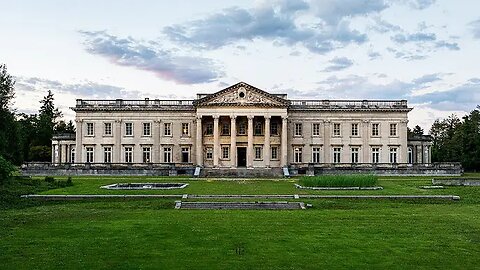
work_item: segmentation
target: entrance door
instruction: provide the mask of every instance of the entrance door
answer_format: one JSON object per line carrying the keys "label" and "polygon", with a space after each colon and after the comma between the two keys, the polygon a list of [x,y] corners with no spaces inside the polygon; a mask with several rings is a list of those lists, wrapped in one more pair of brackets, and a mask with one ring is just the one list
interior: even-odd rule
{"label": "entrance door", "polygon": [[237,167],[246,167],[246,147],[237,147]]}

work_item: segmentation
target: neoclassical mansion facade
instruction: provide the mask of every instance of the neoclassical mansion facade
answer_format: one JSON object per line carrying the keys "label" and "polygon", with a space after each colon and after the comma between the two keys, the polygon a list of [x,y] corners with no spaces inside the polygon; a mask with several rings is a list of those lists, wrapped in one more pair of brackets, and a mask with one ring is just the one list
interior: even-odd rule
{"label": "neoclassical mansion facade", "polygon": [[413,144],[407,141],[407,115],[410,110],[406,100],[288,100],[286,94],[272,94],[245,83],[241,82],[212,94],[198,94],[196,100],[122,100],[77,100],[75,108],[77,129],[74,137],[59,137],[53,140],[52,163],[100,163],[113,164],[117,163],[187,164],[204,168],[268,168],[299,167],[318,164],[389,164],[430,163],[430,149],[428,143]]}

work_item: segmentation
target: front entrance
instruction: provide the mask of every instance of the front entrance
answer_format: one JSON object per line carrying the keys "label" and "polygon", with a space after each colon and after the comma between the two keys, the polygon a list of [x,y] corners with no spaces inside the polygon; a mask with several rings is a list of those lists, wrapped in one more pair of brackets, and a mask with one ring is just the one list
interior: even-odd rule
{"label": "front entrance", "polygon": [[246,147],[237,147],[237,167],[246,167]]}

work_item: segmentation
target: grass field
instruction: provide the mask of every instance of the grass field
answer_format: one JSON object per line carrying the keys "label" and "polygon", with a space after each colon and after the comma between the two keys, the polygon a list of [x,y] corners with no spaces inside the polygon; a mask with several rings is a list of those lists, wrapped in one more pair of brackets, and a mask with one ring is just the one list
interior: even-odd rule
{"label": "grass field", "polygon": [[[449,194],[462,196],[459,202],[430,200],[408,201],[302,200],[313,205],[313,209],[288,211],[216,210],[173,210],[174,201],[165,199],[70,202],[39,202],[27,206],[11,207],[0,211],[0,269],[240,269],[326,269],[338,268],[361,269],[477,269],[480,262],[480,187],[450,187],[443,190],[424,190],[417,187],[430,184],[429,177],[413,177],[379,178],[378,183],[385,190],[371,191],[315,191],[294,189],[295,180],[279,181],[226,181],[148,178],[74,177],[74,186],[44,191],[41,194],[185,194],[385,194]],[[139,182],[136,180],[158,182],[185,182],[190,184],[186,189],[163,191],[156,190],[144,191],[102,190],[99,186],[119,182]]]}

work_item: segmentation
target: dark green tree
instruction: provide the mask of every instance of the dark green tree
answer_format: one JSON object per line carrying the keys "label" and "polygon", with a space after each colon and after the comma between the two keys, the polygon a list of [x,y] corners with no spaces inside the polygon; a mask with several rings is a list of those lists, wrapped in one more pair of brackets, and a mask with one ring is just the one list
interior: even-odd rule
{"label": "dark green tree", "polygon": [[54,129],[54,133],[58,134],[61,133],[75,133],[76,130],[72,120],[71,120],[66,123],[64,122],[66,121],[60,120],[56,125]]}
{"label": "dark green tree", "polygon": [[19,133],[21,138],[22,150],[22,155],[25,161],[32,161],[32,157],[30,155],[30,149],[33,145],[33,141],[35,140],[37,132],[36,133],[37,127],[38,117],[36,114],[28,115],[24,113],[17,114],[17,122],[19,126]]}
{"label": "dark green tree", "polygon": [[33,145],[38,146],[44,146],[51,147],[51,141],[58,118],[62,117],[62,113],[54,105],[54,98],[53,93],[49,90],[46,96],[40,101],[41,105],[39,112],[37,126],[37,135]]}
{"label": "dark green tree", "polygon": [[424,130],[418,125],[416,125],[413,130],[412,133],[414,135],[424,135]]}

